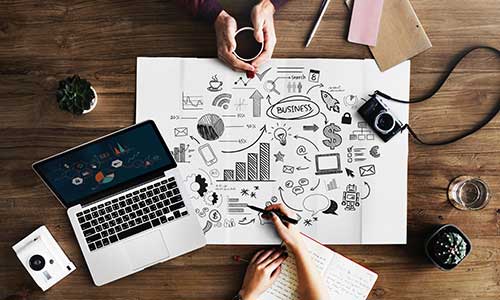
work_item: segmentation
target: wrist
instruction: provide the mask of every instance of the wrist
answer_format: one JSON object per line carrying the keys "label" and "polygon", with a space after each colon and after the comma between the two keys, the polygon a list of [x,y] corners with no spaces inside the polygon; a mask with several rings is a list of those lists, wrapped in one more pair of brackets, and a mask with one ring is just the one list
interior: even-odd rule
{"label": "wrist", "polygon": [[255,295],[252,293],[242,288],[238,293],[238,294],[242,300],[257,300],[257,295]]}

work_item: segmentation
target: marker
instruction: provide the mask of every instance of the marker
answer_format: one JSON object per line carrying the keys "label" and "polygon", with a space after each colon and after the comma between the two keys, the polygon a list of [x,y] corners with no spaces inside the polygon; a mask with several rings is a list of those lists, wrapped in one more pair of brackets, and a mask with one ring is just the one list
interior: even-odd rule
{"label": "marker", "polygon": [[234,255],[233,258],[233,260],[238,262],[242,261],[245,262],[247,262],[248,264],[249,260],[245,259],[240,256],[236,255]]}
{"label": "marker", "polygon": [[269,211],[255,206],[249,205],[246,206],[251,209],[268,215],[272,212],[276,214],[280,219],[282,222],[286,222],[294,225],[298,223],[298,220],[296,220],[285,215],[278,211],[274,210]]}
{"label": "marker", "polygon": [[326,11],[329,4],[330,0],[323,0],[323,1],[321,5],[319,14],[315,24],[309,36],[305,46],[307,48],[312,40],[319,25],[321,21],[323,16]]}

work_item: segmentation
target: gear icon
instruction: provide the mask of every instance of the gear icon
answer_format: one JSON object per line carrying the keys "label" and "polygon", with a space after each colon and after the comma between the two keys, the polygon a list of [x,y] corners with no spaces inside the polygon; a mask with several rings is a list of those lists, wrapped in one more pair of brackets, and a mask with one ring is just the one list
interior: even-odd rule
{"label": "gear icon", "polygon": [[199,175],[194,175],[187,176],[186,180],[185,181],[190,190],[196,193],[200,197],[204,197],[207,192],[208,183],[207,185],[206,180],[203,176]]}
{"label": "gear icon", "polygon": [[220,198],[220,196],[215,192],[210,191],[210,192],[205,195],[204,200],[204,201],[208,206],[219,207],[221,203]]}

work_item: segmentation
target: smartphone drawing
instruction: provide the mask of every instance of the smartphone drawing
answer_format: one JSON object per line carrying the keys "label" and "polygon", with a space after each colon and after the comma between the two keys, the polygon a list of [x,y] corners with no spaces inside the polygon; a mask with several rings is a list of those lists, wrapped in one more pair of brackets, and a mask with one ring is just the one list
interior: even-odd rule
{"label": "smartphone drawing", "polygon": [[206,165],[206,166],[210,166],[216,163],[217,162],[217,158],[213,150],[209,144],[205,144],[201,146],[198,149],[199,152]]}

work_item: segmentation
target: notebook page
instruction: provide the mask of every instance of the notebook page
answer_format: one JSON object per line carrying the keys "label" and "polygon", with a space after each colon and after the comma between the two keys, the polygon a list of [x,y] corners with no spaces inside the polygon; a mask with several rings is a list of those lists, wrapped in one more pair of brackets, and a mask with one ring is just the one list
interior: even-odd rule
{"label": "notebook page", "polygon": [[328,288],[331,299],[340,300],[365,300],[369,294],[378,276],[377,274],[359,265],[337,253],[333,252],[334,255],[329,266],[324,275],[325,281]]}

